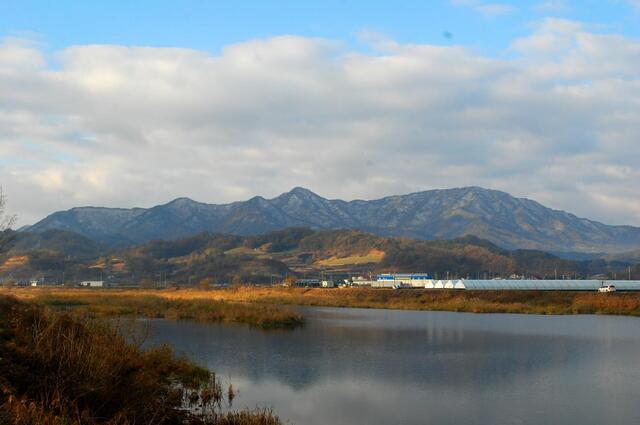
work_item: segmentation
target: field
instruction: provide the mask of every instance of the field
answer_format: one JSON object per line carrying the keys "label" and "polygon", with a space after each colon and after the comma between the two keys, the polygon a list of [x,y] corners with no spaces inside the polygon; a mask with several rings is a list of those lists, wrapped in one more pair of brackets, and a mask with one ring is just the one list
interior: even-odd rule
{"label": "field", "polygon": [[5,260],[4,263],[0,264],[0,272],[7,271],[17,267],[25,265],[28,261],[28,255],[20,255],[18,256],[12,256]]}
{"label": "field", "polygon": [[365,255],[358,255],[343,257],[332,257],[328,259],[320,260],[316,261],[316,266],[327,267],[345,266],[354,265],[358,265],[378,263],[382,260],[384,256],[384,252],[377,250],[372,250]]}
{"label": "field", "polygon": [[138,315],[150,317],[186,318],[248,324],[260,327],[293,327],[302,323],[303,318],[283,306],[288,305],[346,307],[445,311],[484,313],[567,314],[604,314],[640,316],[640,293],[599,294],[592,292],[541,291],[468,291],[408,289],[400,290],[361,288],[329,289],[313,288],[243,287],[209,290],[184,289],[180,290],[132,290],[24,289],[12,289],[11,294],[22,299],[31,299],[60,308],[71,308],[97,315]]}
{"label": "field", "polygon": [[189,299],[189,298],[175,296],[175,291],[117,290],[67,289],[16,288],[2,292],[20,299],[43,304],[55,309],[69,311],[75,314],[91,317],[113,317],[127,316],[175,319],[188,319],[209,322],[218,322],[242,324],[264,329],[285,328],[293,328],[303,324],[303,317],[285,307],[275,305],[224,301],[203,297]]}
{"label": "field", "polygon": [[319,306],[372,308],[490,313],[559,314],[603,314],[640,316],[640,293],[599,294],[591,292],[543,291],[469,291],[406,289],[402,290],[359,288],[331,289],[311,288],[284,288],[280,287],[260,288],[241,287],[232,289],[209,291],[178,291],[175,296],[194,299],[205,298],[226,301]]}

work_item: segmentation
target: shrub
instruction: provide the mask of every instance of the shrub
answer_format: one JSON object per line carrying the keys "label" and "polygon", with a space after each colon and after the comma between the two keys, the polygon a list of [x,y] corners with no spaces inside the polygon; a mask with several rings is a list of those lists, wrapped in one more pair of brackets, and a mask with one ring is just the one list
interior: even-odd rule
{"label": "shrub", "polygon": [[213,374],[182,358],[176,358],[167,346],[145,351],[127,343],[117,330],[105,322],[81,320],[67,314],[53,312],[43,306],[24,304],[7,297],[0,298],[0,424],[123,424],[279,424],[277,417],[266,411],[222,413],[223,391],[220,383]]}

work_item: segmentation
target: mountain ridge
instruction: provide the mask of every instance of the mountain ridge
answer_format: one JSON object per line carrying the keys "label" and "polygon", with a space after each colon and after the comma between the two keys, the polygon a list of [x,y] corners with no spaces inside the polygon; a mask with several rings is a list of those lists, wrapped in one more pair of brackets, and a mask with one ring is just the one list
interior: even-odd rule
{"label": "mountain ridge", "polygon": [[156,240],[131,247],[116,249],[98,245],[83,236],[63,230],[49,230],[42,233],[19,233],[6,255],[0,257],[0,278],[9,277],[25,282],[36,278],[58,283],[66,276],[69,282],[105,278],[112,283],[141,283],[163,276],[166,282],[177,285],[192,285],[209,278],[219,282],[269,283],[282,280],[289,276],[325,276],[372,275],[377,273],[419,271],[439,276],[500,276],[523,275],[545,278],[560,276],[585,277],[621,273],[635,277],[640,275],[640,265],[602,258],[583,261],[566,260],[539,250],[506,250],[488,241],[472,236],[446,241],[430,241],[378,236],[357,230],[328,230],[318,231],[307,228],[290,228],[258,235],[246,236],[204,233],[172,240]]}
{"label": "mountain ridge", "polygon": [[327,199],[305,188],[297,187],[271,199],[255,196],[246,201],[238,201],[226,204],[207,204],[183,197],[149,208],[131,208],[77,207],[52,214],[25,230],[36,232],[52,229],[70,230],[100,242],[116,246],[130,245],[157,239],[174,239],[191,235],[204,231],[242,235],[252,235],[293,227],[308,227],[316,229],[356,229],[384,236],[403,236],[426,240],[449,239],[470,235],[482,238],[508,249],[541,249],[546,251],[589,252],[622,252],[640,248],[640,228],[622,225],[608,225],[560,210],[551,209],[531,199],[514,197],[505,192],[473,186],[415,192],[404,195],[394,195],[372,200],[353,200]]}

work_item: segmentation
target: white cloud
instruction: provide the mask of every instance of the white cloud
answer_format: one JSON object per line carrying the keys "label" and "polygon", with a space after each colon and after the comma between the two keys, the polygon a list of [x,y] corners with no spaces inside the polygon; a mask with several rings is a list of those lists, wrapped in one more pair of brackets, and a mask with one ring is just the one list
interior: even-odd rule
{"label": "white cloud", "polygon": [[512,43],[512,47],[526,54],[533,54],[537,53],[547,55],[554,53],[558,53],[562,55],[571,50],[572,46],[577,40],[577,35],[583,32],[584,28],[581,23],[565,19],[553,18],[548,18],[537,24],[535,33],[529,36],[516,40]]}
{"label": "white cloud", "polygon": [[32,41],[13,38],[6,38],[0,45],[0,70],[36,69],[44,66],[45,62],[42,54],[37,49]]}
{"label": "white cloud", "polygon": [[47,63],[37,45],[14,39],[0,45],[0,181],[23,225],[56,210],[79,205],[150,206],[182,195],[206,202],[227,202],[257,195],[274,196],[299,184],[329,197],[370,198],[432,188],[480,185],[534,198],[548,205],[604,221],[640,224],[640,148],[640,101],[640,43],[620,36],[592,34],[581,23],[546,19],[528,37],[513,42],[516,58],[507,60],[482,56],[462,47],[404,44],[374,36],[379,54],[352,52],[336,41],[289,36],[250,41],[227,46],[219,56],[196,50],[94,45],[70,47],[58,53],[55,67]]}
{"label": "white cloud", "polygon": [[535,9],[541,12],[555,13],[566,12],[571,9],[567,1],[563,0],[547,0],[539,3],[534,6],[534,10]]}
{"label": "white cloud", "polygon": [[633,8],[638,11],[640,11],[640,0],[623,0]]}
{"label": "white cloud", "polygon": [[497,3],[490,3],[486,4],[482,4],[475,6],[475,10],[485,16],[490,18],[508,14],[514,12],[516,9],[512,6],[507,4]]}
{"label": "white cloud", "polygon": [[516,12],[517,8],[509,4],[503,3],[488,3],[478,0],[451,0],[451,2],[454,6],[471,8],[471,9],[487,18],[492,18]]}

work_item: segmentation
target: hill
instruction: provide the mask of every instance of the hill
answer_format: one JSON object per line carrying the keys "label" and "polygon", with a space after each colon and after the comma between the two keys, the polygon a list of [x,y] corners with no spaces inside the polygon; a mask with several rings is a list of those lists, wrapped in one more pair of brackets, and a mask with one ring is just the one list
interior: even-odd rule
{"label": "hill", "polygon": [[37,250],[42,251],[51,251],[67,256],[83,259],[87,259],[94,258],[101,254],[106,248],[105,246],[77,233],[65,230],[50,229],[42,232],[16,232],[9,249],[9,253],[14,254],[26,253]]}
{"label": "hill", "polygon": [[[446,241],[427,241],[395,237],[383,237],[356,230],[331,230],[317,231],[307,228],[291,228],[258,235],[245,236],[205,233],[168,241],[156,240],[130,248],[111,249],[99,248],[95,257],[71,255],[82,236],[69,237],[69,247],[62,244],[41,244],[31,250],[12,249],[0,260],[0,275],[21,279],[44,277],[48,280],[60,281],[64,275],[68,282],[89,279],[106,279],[114,282],[139,283],[150,282],[185,285],[194,285],[206,278],[212,283],[260,283],[279,282],[287,276],[305,277],[364,275],[386,272],[426,272],[438,277],[507,277],[513,274],[549,278],[567,276],[585,277],[597,274],[628,270],[628,263],[598,259],[580,261],[566,260],[545,252],[533,250],[507,250],[487,241],[472,236]],[[640,267],[635,267],[633,274],[640,274]],[[20,242],[24,244],[32,239],[34,235]]]}
{"label": "hill", "polygon": [[357,200],[353,201],[329,200],[303,188],[296,188],[273,199],[255,197],[247,201],[222,205],[206,204],[183,198],[151,208],[119,209],[84,207],[54,213],[26,230],[37,233],[52,229],[69,230],[112,246],[130,246],[156,239],[170,240],[190,236],[204,231],[244,236],[261,234],[276,230],[301,226],[316,229],[356,229],[384,236],[402,236],[425,240],[448,239],[471,235],[484,239],[508,249],[531,249],[562,252],[613,253],[640,249],[640,228],[629,226],[612,226],[578,217],[566,212],[551,209],[529,199],[517,198],[503,192],[474,187],[428,191],[367,201]]}

